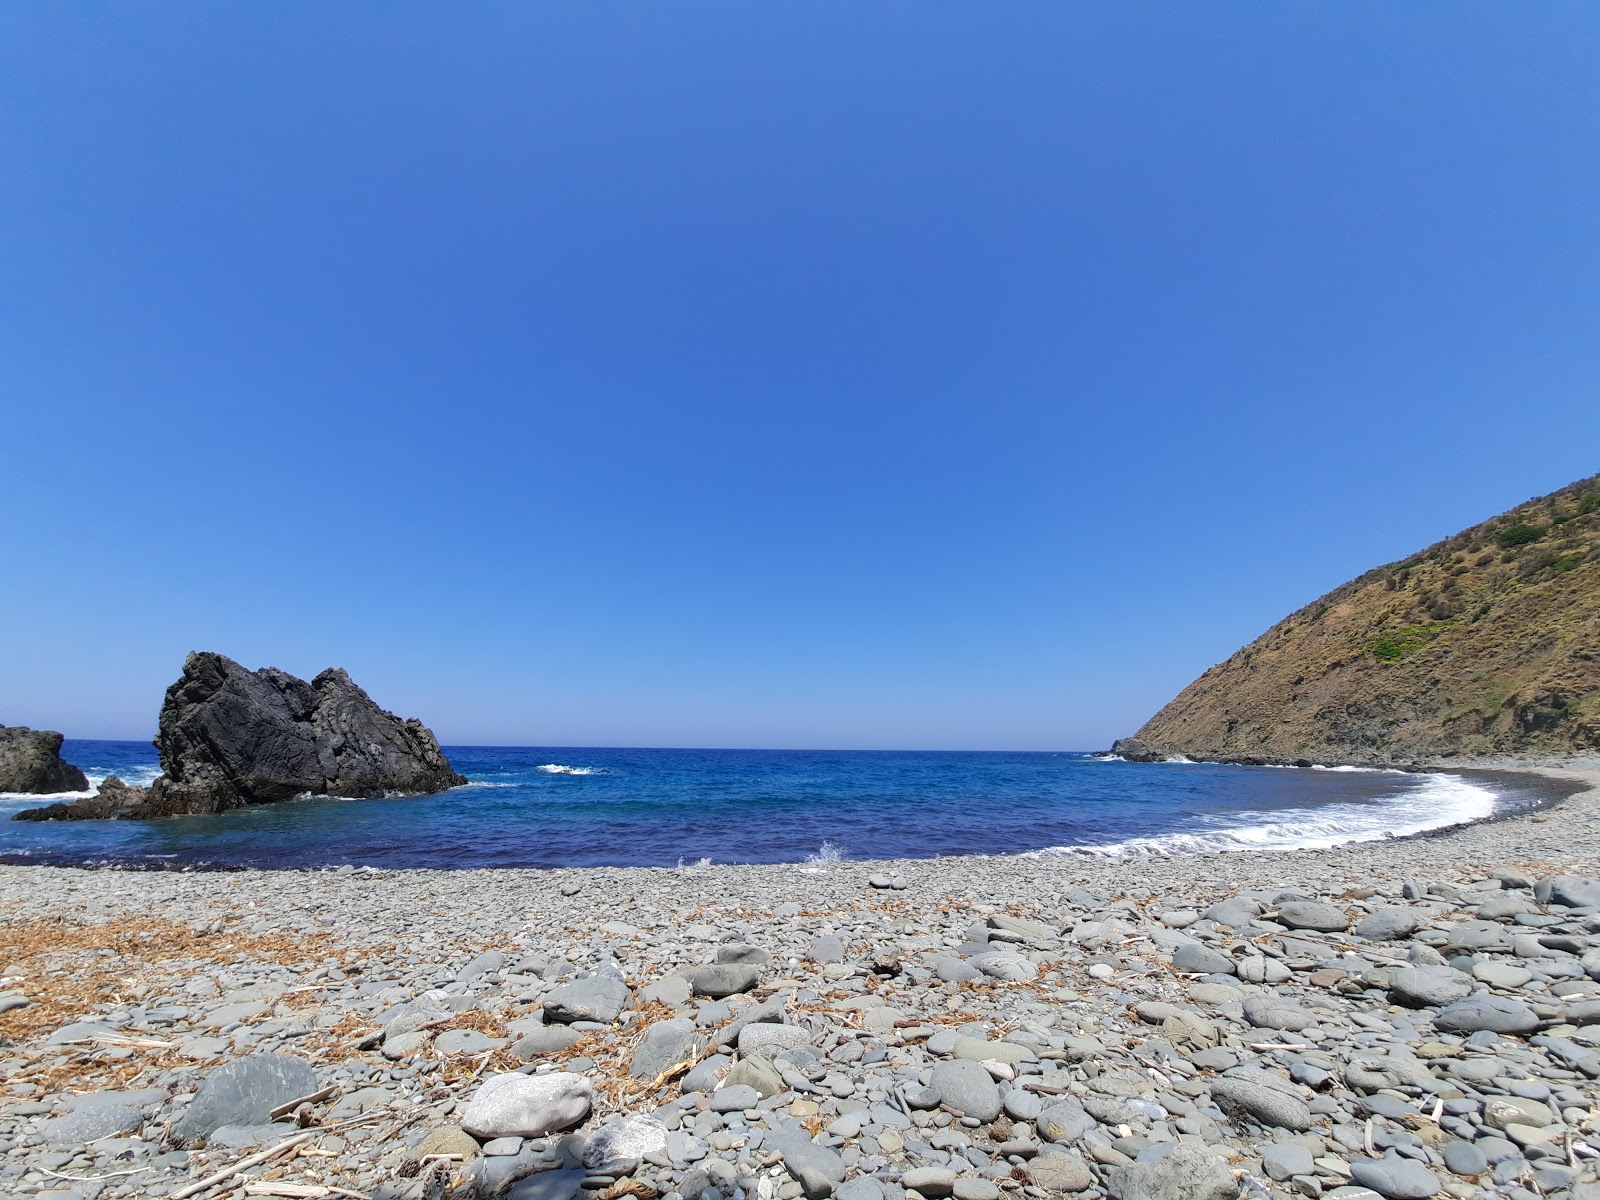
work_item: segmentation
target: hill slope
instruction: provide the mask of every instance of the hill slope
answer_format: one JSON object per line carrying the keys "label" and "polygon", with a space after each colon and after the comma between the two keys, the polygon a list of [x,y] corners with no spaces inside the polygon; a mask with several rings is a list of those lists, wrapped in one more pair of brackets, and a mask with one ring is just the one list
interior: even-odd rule
{"label": "hill slope", "polygon": [[1398,562],[1371,570],[1294,613],[1192,683],[1119,749],[1137,757],[1143,748],[1160,755],[1277,761],[1380,762],[1462,754],[1557,753],[1600,746],[1600,478],[1599,474],[1512,509]]}

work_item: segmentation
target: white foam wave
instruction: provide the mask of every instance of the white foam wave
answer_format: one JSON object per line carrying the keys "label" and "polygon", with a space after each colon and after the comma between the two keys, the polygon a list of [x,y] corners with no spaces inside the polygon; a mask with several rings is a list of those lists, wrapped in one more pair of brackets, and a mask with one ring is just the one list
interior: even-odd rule
{"label": "white foam wave", "polygon": [[809,864],[831,864],[844,862],[844,857],[842,852],[832,841],[824,840],[817,851],[809,855],[803,861]]}
{"label": "white foam wave", "polygon": [[88,789],[47,793],[0,792],[0,802],[26,802],[33,805],[43,805],[92,797],[97,794],[98,788],[110,775],[115,774],[126,784],[133,787],[148,787],[162,773],[158,764],[129,768],[86,767],[82,769],[89,784]]}
{"label": "white foam wave", "polygon": [[515,782],[498,781],[470,780],[467,784],[459,786],[466,788],[512,788],[522,786]]}
{"label": "white foam wave", "polygon": [[552,763],[538,765],[535,769],[543,773],[580,776],[598,775],[607,773],[604,768],[572,766]]}
{"label": "white foam wave", "polygon": [[1389,800],[1362,803],[1346,802],[1313,809],[1242,811],[1218,818],[1211,829],[1096,845],[1051,847],[1030,853],[1043,857],[1083,856],[1127,857],[1320,848],[1411,835],[1487,818],[1494,813],[1496,794],[1456,776],[1436,773],[1417,776],[1418,786]]}

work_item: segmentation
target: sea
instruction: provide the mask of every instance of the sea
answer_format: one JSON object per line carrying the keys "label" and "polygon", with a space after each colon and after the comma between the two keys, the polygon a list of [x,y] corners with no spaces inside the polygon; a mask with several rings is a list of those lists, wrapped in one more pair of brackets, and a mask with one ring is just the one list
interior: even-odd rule
{"label": "sea", "polygon": [[[355,800],[314,796],[222,814],[141,821],[19,822],[10,816],[51,798],[0,793],[0,861],[150,869],[325,868],[349,865],[394,869],[799,863],[977,854],[1131,857],[1319,847],[1416,834],[1539,805],[1552,798],[1536,777],[1488,772],[1411,773],[1382,769],[1246,767],[1186,762],[1135,764],[1088,753],[642,749],[446,746],[451,763],[472,782],[436,795]],[[161,769],[150,742],[67,740],[62,756],[83,768],[93,785],[113,772],[130,784],[149,784]]]}

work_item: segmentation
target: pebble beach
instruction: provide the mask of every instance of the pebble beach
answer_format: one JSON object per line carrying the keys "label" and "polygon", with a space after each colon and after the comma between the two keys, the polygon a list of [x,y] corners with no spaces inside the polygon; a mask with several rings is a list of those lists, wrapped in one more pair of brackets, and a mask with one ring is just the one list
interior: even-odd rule
{"label": "pebble beach", "polygon": [[704,1200],[999,1200],[1000,1196],[1181,1200],[1254,1196],[1600,1198],[1600,759],[1482,764],[1549,773],[1573,794],[1548,808],[1420,837],[1313,850],[1130,858],[1012,856],[665,868],[157,872],[0,866],[0,1194],[67,1200],[133,1197],[327,1197]]}

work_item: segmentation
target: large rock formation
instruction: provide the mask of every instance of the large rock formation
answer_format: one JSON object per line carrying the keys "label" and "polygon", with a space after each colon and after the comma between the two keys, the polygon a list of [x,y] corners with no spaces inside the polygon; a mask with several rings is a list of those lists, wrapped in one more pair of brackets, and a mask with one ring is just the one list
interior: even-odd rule
{"label": "large rock formation", "polygon": [[431,793],[468,782],[451,768],[430,731],[415,719],[403,720],[378,707],[342,669],[325,670],[309,683],[272,667],[253,672],[219,653],[190,653],[181,678],[168,689],[161,709],[156,740],[163,772],[148,791],[107,783],[98,797],[18,814],[23,819],[123,816],[145,817],[218,812],[310,794],[355,798]]}
{"label": "large rock formation", "polygon": [[1528,502],[1393,564],[1374,569],[1291,615],[1192,683],[1119,748],[1135,759],[1173,755],[1228,761],[1392,763],[1437,756],[1559,753],[1600,747],[1600,475]]}
{"label": "large rock formation", "polygon": [[36,731],[26,727],[9,727],[0,725],[0,792],[44,794],[86,790],[89,785],[83,771],[59,757],[64,735],[53,731]]}

